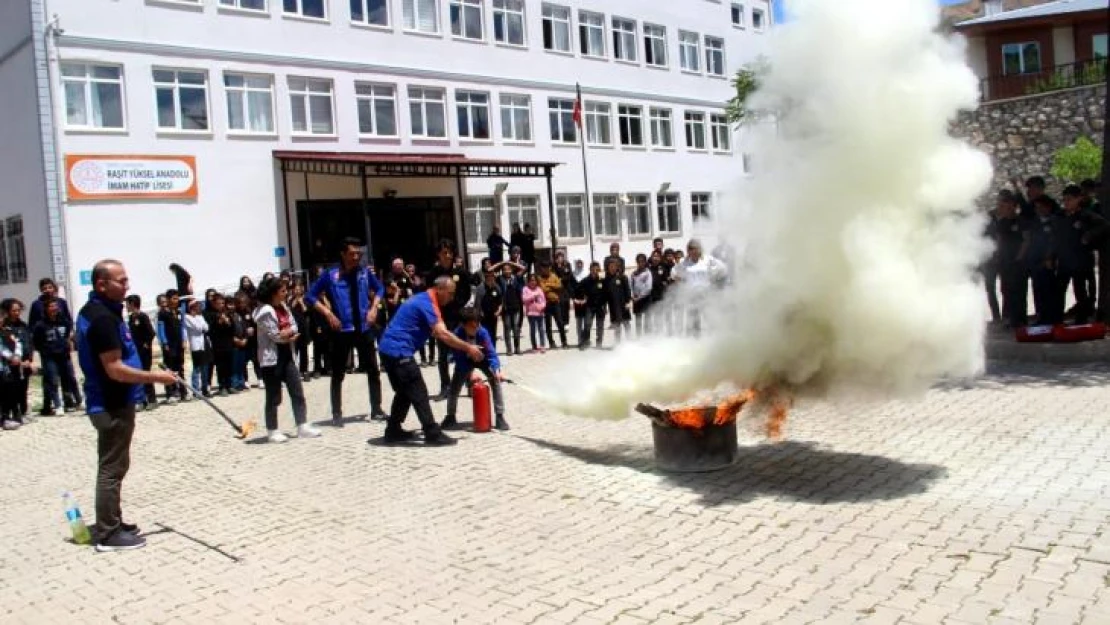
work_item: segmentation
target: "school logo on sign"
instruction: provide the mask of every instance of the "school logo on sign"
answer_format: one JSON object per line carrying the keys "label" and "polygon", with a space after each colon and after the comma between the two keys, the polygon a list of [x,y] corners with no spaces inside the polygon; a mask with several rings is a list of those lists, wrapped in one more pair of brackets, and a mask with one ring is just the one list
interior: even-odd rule
{"label": "school logo on sign", "polygon": [[148,156],[66,155],[66,179],[68,199],[76,201],[114,199],[197,199],[198,191],[195,156]]}

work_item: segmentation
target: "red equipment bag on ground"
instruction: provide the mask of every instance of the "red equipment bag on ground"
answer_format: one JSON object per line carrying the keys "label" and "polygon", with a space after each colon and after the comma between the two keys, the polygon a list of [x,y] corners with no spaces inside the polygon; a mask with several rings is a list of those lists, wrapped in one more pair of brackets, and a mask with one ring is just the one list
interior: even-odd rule
{"label": "red equipment bag on ground", "polygon": [[1054,340],[1058,342],[1067,343],[1105,339],[1107,329],[1105,323],[1097,322],[1099,323],[1067,326],[1057,326],[1053,328],[1052,335]]}
{"label": "red equipment bag on ground", "polygon": [[1042,342],[1051,342],[1054,340],[1053,333],[1053,326],[1047,325],[1040,325],[1036,326],[1031,326],[1021,327],[1016,330],[1016,340],[1021,343]]}
{"label": "red equipment bag on ground", "polygon": [[473,431],[477,433],[483,433],[490,432],[491,428],[491,391],[489,385],[483,380],[477,380],[472,385],[471,389],[473,412]]}

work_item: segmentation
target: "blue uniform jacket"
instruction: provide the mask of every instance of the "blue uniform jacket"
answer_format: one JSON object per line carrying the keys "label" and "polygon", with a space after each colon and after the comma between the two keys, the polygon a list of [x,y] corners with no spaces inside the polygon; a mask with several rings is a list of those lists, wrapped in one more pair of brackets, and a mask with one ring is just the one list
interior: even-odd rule
{"label": "blue uniform jacket", "polygon": [[[314,306],[322,293],[326,294],[333,313],[341,322],[340,332],[352,332],[356,330],[356,321],[352,319],[351,293],[350,285],[340,266],[336,265],[323,272],[309,290],[305,298],[307,305]],[[357,322],[357,330],[364,333],[371,331],[371,326],[366,321],[366,315],[369,309],[371,298],[371,289],[379,298],[384,296],[384,287],[377,277],[365,267],[356,268],[357,299],[360,318]]]}
{"label": "blue uniform jacket", "polygon": [[484,327],[479,326],[476,336],[472,339],[466,335],[465,329],[461,324],[455,331],[455,335],[462,341],[480,346],[485,356],[484,360],[476,363],[463,351],[454,351],[453,356],[457,370],[465,373],[482,364],[488,364],[490,370],[495,372],[500,370],[500,364],[496,349],[489,333]]}
{"label": "blue uniform jacket", "polygon": [[108,378],[101,363],[99,354],[95,353],[90,345],[87,334],[94,316],[103,315],[111,315],[113,322],[117,325],[122,360],[126,365],[139,370],[143,368],[139,354],[132,339],[127,321],[123,317],[123,305],[102,299],[95,294],[91,294],[89,302],[78,315],[76,325],[76,334],[79,364],[85,376],[84,385],[87,413],[91,415],[100,413],[121,405],[134,405],[142,402],[145,396],[143,385],[118,383]]}

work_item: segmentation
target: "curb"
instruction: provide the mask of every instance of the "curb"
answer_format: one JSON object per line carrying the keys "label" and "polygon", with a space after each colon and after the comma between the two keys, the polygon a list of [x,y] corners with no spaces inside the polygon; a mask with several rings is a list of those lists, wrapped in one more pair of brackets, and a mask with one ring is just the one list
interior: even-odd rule
{"label": "curb", "polygon": [[1104,363],[1110,362],[1110,340],[1100,340],[1075,343],[1020,343],[1012,339],[992,337],[985,342],[985,352],[987,360],[1010,362],[1018,362],[1068,365],[1079,364]]}

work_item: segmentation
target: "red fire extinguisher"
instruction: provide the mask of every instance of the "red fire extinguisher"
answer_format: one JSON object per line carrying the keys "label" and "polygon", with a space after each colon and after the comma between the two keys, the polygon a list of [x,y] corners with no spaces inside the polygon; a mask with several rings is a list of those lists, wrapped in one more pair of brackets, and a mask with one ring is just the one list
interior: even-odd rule
{"label": "red fire extinguisher", "polygon": [[471,391],[473,411],[473,431],[477,433],[488,433],[491,429],[491,393],[489,385],[483,380],[480,379],[472,383]]}

